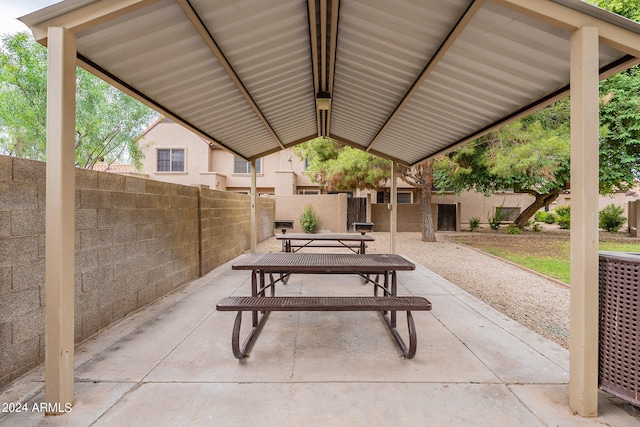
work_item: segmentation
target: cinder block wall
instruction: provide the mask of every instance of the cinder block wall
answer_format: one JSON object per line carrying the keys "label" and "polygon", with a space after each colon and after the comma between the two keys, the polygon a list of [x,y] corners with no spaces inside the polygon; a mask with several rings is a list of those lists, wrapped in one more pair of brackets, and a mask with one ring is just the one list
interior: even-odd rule
{"label": "cinder block wall", "polygon": [[0,156],[0,388],[19,375],[34,367],[42,360],[44,343],[43,327],[44,323],[44,291],[43,287],[45,267],[44,262],[44,164],[26,161]]}
{"label": "cinder block wall", "polygon": [[76,342],[85,339],[114,321],[160,297],[185,282],[199,276],[198,207],[198,188],[183,186],[121,175],[78,169],[76,175],[76,317],[75,332]]}
{"label": "cinder block wall", "polygon": [[[250,206],[250,196],[234,193],[212,190],[206,187],[200,187],[201,264],[201,274],[205,274],[214,268],[238,256],[250,248],[251,219]],[[258,242],[265,240],[273,235],[274,231],[273,226],[275,206],[275,199],[258,197],[256,209],[258,234]]]}
{"label": "cinder block wall", "polygon": [[[76,173],[75,339],[78,344],[113,322],[249,249],[250,196],[206,190],[132,177],[79,169]],[[0,155],[0,389],[44,360],[45,248],[45,163]],[[258,199],[259,242],[273,234],[274,199]],[[202,246],[209,252],[206,268],[201,265],[200,254]],[[204,216],[198,208],[208,205]],[[201,229],[207,229],[201,244]]]}

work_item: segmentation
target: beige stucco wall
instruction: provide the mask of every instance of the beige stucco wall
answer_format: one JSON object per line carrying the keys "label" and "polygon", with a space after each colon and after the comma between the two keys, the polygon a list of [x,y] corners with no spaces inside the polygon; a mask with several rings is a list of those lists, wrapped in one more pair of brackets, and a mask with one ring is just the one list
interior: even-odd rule
{"label": "beige stucco wall", "polygon": [[[437,231],[438,209],[438,204],[457,204],[457,229],[460,230],[464,227],[468,227],[469,218],[478,217],[482,223],[488,223],[488,216],[494,214],[496,207],[502,206],[507,207],[520,207],[522,211],[534,200],[531,196],[509,193],[492,195],[488,197],[476,192],[467,192],[459,196],[452,194],[432,196],[432,214],[435,228]],[[418,198],[414,196],[414,204],[398,204],[398,231],[421,231]],[[372,204],[372,219],[375,231],[389,231],[389,213],[387,204]]]}
{"label": "beige stucco wall", "polygon": [[317,232],[347,232],[347,226],[346,222],[347,214],[347,194],[338,194],[334,195],[303,195],[281,196],[277,196],[275,219],[280,220],[294,220],[294,228],[291,232],[303,232],[299,219],[308,203],[312,206],[319,219]]}
{"label": "beige stucco wall", "polygon": [[[635,188],[627,192],[620,192],[605,196],[600,196],[598,200],[598,209],[601,210],[606,206],[612,204],[623,207],[624,209],[623,215],[628,218],[629,214],[628,207],[629,203],[640,199],[640,188]],[[571,205],[571,194],[561,194],[556,202],[550,207],[553,209],[557,206],[564,206]]]}
{"label": "beige stucco wall", "polygon": [[[421,231],[422,227],[419,215],[419,204],[397,204],[397,231],[402,232],[414,232]],[[390,231],[390,212],[387,204],[371,204],[371,220],[374,224],[374,231],[379,232],[386,232]],[[432,205],[432,213],[435,221],[437,205]]]}
{"label": "beige stucco wall", "polygon": [[[200,137],[181,126],[168,120],[162,120],[152,125],[145,133],[139,144],[146,154],[144,159],[142,172],[150,178],[185,185],[205,185],[214,190],[248,193],[251,187],[251,174],[234,174],[234,155],[220,148],[212,148]],[[257,194],[273,195],[279,186],[285,189],[288,194],[294,194],[299,189],[319,189],[319,185],[311,183],[304,170],[304,164],[289,148],[263,157],[262,173],[257,174]],[[186,172],[157,172],[157,157],[156,152],[158,148],[185,148]],[[291,183],[284,183],[279,172],[288,172]]]}
{"label": "beige stucco wall", "polygon": [[497,207],[519,207],[521,212],[534,201],[534,197],[523,194],[506,193],[487,196],[476,192],[466,192],[458,196],[454,194],[438,195],[434,195],[432,202],[438,204],[447,204],[460,203],[460,221],[466,228],[470,218],[475,217],[479,218],[481,223],[488,224],[488,216],[494,214]]}
{"label": "beige stucco wall", "polygon": [[[156,124],[148,130],[141,142],[142,146],[152,145],[147,149],[143,172],[153,179],[188,185],[206,185],[215,190],[249,193],[251,185],[251,174],[233,174],[234,155],[218,148],[211,149],[204,140],[176,123],[165,121]],[[278,195],[289,195],[305,191],[317,191],[320,187],[310,181],[304,170],[304,164],[289,148],[264,157],[262,173],[257,175],[257,194]],[[526,208],[534,198],[523,194],[505,193],[492,195],[488,197],[476,192],[465,192],[458,196],[451,194],[440,195],[434,194],[432,203],[460,203],[460,221],[466,227],[470,217],[477,217],[485,224],[489,215],[493,214],[498,206]],[[156,148],[186,148],[186,173],[156,173]],[[611,203],[624,207],[626,216],[628,202],[638,199],[639,195],[627,195],[623,193],[617,193],[611,197],[605,196],[599,197],[599,209]],[[417,191],[398,178],[398,193],[413,193],[413,204],[418,204]],[[570,204],[570,194],[562,194],[550,208]],[[376,192],[366,191],[354,191],[353,195],[357,197],[370,195],[372,203],[376,202]],[[412,228],[412,217],[402,218],[403,210],[399,210],[399,223],[405,221],[404,226]],[[295,214],[295,219],[299,219],[299,214]],[[405,208],[410,212],[412,208]]]}
{"label": "beige stucco wall", "polygon": [[[183,185],[192,185],[205,184],[214,187],[210,182],[201,182],[200,172],[209,172],[209,146],[203,139],[179,125],[170,121],[160,121],[149,128],[139,143],[145,153],[145,157],[142,162],[143,166],[142,171],[151,179]],[[157,172],[157,152],[158,148],[168,148],[185,149],[185,172]]]}

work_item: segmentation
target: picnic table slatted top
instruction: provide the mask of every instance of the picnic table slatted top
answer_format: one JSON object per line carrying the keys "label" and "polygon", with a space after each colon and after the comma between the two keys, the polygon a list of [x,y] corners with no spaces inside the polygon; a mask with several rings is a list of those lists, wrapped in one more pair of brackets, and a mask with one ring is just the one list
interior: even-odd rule
{"label": "picnic table slatted top", "polygon": [[276,235],[277,240],[328,240],[351,241],[376,241],[373,236],[354,233],[346,234],[324,233],[286,233],[288,234]]}
{"label": "picnic table slatted top", "polygon": [[415,265],[400,255],[388,254],[370,254],[366,255],[358,254],[301,253],[266,253],[262,254],[246,254],[231,266],[233,270],[258,270],[277,272],[293,270],[297,272],[318,272],[329,271],[336,272],[340,271],[349,272],[357,271],[378,272],[393,270],[415,270]]}

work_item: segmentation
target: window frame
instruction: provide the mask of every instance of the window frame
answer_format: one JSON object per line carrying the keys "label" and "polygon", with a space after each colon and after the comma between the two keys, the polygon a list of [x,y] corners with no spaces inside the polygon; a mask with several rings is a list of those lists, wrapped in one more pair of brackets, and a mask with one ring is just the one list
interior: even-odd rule
{"label": "window frame", "polygon": [[[155,172],[161,174],[181,174],[187,173],[187,147],[163,147],[161,148],[156,148],[156,153]],[[169,155],[168,159],[163,159],[164,162],[168,162],[169,170],[160,170],[160,152],[166,152],[169,151]],[[174,170],[174,164],[177,160],[174,159],[174,153],[182,152],[182,170]]]}
{"label": "window frame", "polygon": [[[411,191],[398,191],[396,195],[396,203],[399,204],[413,204],[413,192]],[[400,200],[401,196],[407,196],[408,194],[409,200],[408,202]]]}
{"label": "window frame", "polygon": [[501,209],[502,213],[504,218],[502,222],[513,222],[521,213],[521,206],[500,206],[494,208],[494,215],[497,214],[498,209]]}
{"label": "window frame", "polygon": [[[235,175],[251,175],[251,161],[246,161],[241,158],[237,156],[234,156],[234,160],[233,173]],[[256,174],[259,175],[263,173],[263,158],[257,158],[256,161]],[[245,171],[238,171],[237,168],[242,163],[245,167]]]}

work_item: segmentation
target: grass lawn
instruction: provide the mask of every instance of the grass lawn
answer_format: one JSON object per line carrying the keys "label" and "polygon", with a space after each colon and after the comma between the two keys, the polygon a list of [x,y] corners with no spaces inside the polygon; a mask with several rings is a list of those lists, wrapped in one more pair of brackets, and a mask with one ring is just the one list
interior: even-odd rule
{"label": "grass lawn", "polygon": [[[489,242],[481,243],[480,239],[460,239],[460,242],[476,247],[491,254],[505,259],[566,283],[570,283],[569,252],[569,239],[563,241],[540,239],[534,243],[532,239],[527,239],[526,244],[503,244],[493,244]],[[599,250],[604,251],[627,252],[640,253],[640,242],[630,242],[600,241]]]}
{"label": "grass lawn", "polygon": [[491,254],[510,261],[546,275],[562,281],[566,283],[570,283],[570,276],[569,259],[564,260],[557,257],[543,257],[516,253],[512,253],[506,250],[497,248],[486,248],[485,251]]}

